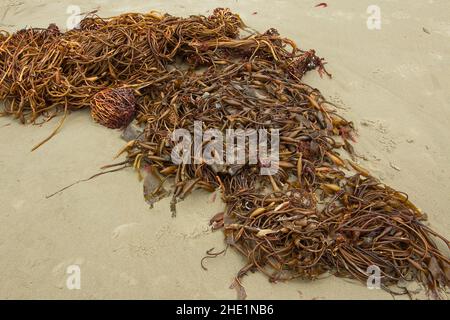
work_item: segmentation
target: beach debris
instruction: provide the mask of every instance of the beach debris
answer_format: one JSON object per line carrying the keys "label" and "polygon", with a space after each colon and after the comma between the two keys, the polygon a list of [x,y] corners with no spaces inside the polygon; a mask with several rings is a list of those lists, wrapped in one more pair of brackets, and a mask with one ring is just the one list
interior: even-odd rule
{"label": "beach debris", "polygon": [[162,178],[158,175],[157,175],[152,167],[148,167],[141,170],[141,175],[143,178],[143,188],[144,198],[147,203],[152,207],[157,202],[164,198],[169,196],[170,194],[163,186],[166,178]]}
{"label": "beach debris", "polygon": [[[180,18],[158,13],[128,13],[108,19],[89,14],[81,22],[79,28],[62,33],[54,24],[45,29],[24,29],[12,34],[0,32],[0,99],[7,101],[3,112],[26,122],[35,122],[38,117],[58,112],[91,107],[99,122],[112,127],[123,127],[129,124],[132,104],[135,124],[142,127],[130,135],[118,155],[126,154],[125,165],[133,167],[144,182],[144,196],[152,205],[168,193],[162,186],[170,180],[172,196],[170,204],[172,216],[176,215],[176,204],[195,190],[219,191],[226,206],[224,213],[213,218],[212,227],[223,230],[226,244],[242,255],[246,261],[231,285],[240,299],[247,297],[242,281],[247,272],[260,271],[272,282],[294,279],[317,279],[326,272],[367,283],[368,269],[376,265],[381,271],[381,287],[394,294],[407,294],[406,290],[393,290],[400,281],[416,281],[424,285],[432,298],[438,298],[449,282],[448,255],[449,241],[425,225],[426,215],[410,201],[407,195],[384,184],[363,167],[346,159],[353,154],[354,124],[339,115],[338,110],[320,92],[302,81],[304,74],[312,70],[331,77],[325,68],[325,61],[312,50],[302,50],[291,40],[280,36],[276,28],[242,37],[238,33],[246,27],[239,16],[227,9],[217,8],[211,15]],[[209,164],[195,153],[188,155],[191,161],[175,164],[171,157],[175,144],[170,137],[176,128],[195,135],[195,121],[201,121],[203,130],[217,129],[224,133],[227,129],[279,130],[279,167],[274,175],[261,175],[260,171],[271,163],[264,157],[238,166]],[[124,119],[118,119],[117,102],[125,103]],[[110,100],[118,88],[127,88],[127,93]],[[244,152],[249,155],[250,145],[246,140]],[[207,256],[218,256],[210,249]],[[131,91],[135,99],[135,105],[131,103]],[[203,153],[209,144],[202,144]],[[97,93],[98,105],[93,100]]]}
{"label": "beach debris", "polygon": [[220,255],[224,255],[226,252],[228,247],[218,252],[212,252],[216,249],[214,247],[206,251],[206,256],[204,256],[201,260],[201,265],[202,269],[206,271],[208,270],[205,266],[204,264],[205,260],[218,257]]}
{"label": "beach debris", "polygon": [[212,230],[216,230],[222,228],[224,225],[224,212],[220,212],[214,216],[210,219],[210,224],[212,228]]}
{"label": "beach debris", "polygon": [[66,190],[80,183],[89,181],[105,174],[111,173],[123,170],[124,169],[128,167],[129,167],[128,162],[123,162],[111,165],[108,165],[101,168],[102,170],[105,169],[114,167],[116,168],[104,171],[99,172],[93,175],[88,178],[78,180],[64,187],[53,193],[46,196],[45,198],[48,199],[56,195],[61,193]]}
{"label": "beach debris", "polygon": [[133,141],[136,140],[142,140],[143,138],[142,133],[143,135],[143,128],[136,122],[138,121],[132,121],[125,129],[120,137],[127,142]]}
{"label": "beach debris", "polygon": [[132,89],[126,88],[108,88],[97,93],[92,97],[91,104],[91,114],[93,119],[97,122],[109,128],[116,129],[123,128],[128,125],[133,118],[134,118],[136,101]]}
{"label": "beach debris", "polygon": [[320,7],[324,8],[328,7],[328,4],[324,2],[318,4],[316,4],[315,7]]}
{"label": "beach debris", "polygon": [[397,171],[401,171],[401,170],[398,166],[391,162],[389,162],[391,168],[395,169]]}

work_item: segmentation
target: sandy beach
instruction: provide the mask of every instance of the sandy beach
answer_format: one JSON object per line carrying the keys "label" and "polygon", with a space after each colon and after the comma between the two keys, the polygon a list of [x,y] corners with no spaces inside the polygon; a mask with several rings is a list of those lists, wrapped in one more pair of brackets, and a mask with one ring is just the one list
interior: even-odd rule
{"label": "sandy beach", "polygon": [[[100,167],[113,162],[113,157],[124,144],[119,131],[106,129],[92,120],[87,109],[70,114],[58,134],[35,152],[30,152],[32,147],[50,134],[58,123],[59,117],[43,125],[23,125],[11,118],[0,116],[0,299],[236,299],[236,292],[228,287],[245,261],[231,248],[225,255],[206,261],[207,271],[201,268],[200,261],[208,249],[222,250],[225,246],[222,231],[212,232],[208,224],[210,218],[225,207],[219,195],[198,190],[178,205],[177,218],[171,218],[168,197],[150,209],[143,199],[142,184],[132,169],[111,173],[77,185],[49,199],[45,196],[71,183],[97,173]],[[411,200],[428,215],[430,226],[444,236],[450,239],[450,144],[450,19],[450,2],[444,0],[416,1],[375,1],[381,12],[381,28],[372,30],[367,26],[368,8],[374,1],[358,0],[328,1],[328,7],[314,7],[320,1],[193,1],[114,1],[86,0],[54,1],[0,0],[0,28],[11,32],[26,27],[46,27],[53,22],[65,29],[69,17],[68,6],[79,6],[82,12],[97,10],[99,16],[112,16],[127,12],[144,12],[155,10],[179,16],[194,14],[209,15],[215,7],[227,7],[239,14],[249,27],[262,32],[273,26],[284,36],[293,39],[302,49],[313,49],[328,62],[327,68],[334,78],[320,77],[317,72],[310,72],[303,80],[321,91],[325,97],[341,108],[340,113],[355,124],[358,134],[355,149],[362,157],[361,164],[384,182],[408,194]],[[392,299],[391,295],[381,290],[371,290],[357,282],[330,276],[314,281],[294,281],[272,284],[260,272],[245,277],[243,282],[249,299]],[[81,289],[68,290],[66,268],[71,265],[80,265]],[[422,291],[415,298],[425,298]]]}

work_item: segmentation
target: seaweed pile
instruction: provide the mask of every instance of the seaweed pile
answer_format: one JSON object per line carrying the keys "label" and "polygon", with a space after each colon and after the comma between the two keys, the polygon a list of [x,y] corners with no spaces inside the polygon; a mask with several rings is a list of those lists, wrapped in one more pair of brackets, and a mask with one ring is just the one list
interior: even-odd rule
{"label": "seaweed pile", "polygon": [[[374,265],[380,269],[383,289],[396,294],[408,293],[406,288],[395,287],[399,282],[415,280],[425,285],[432,298],[439,298],[449,285],[449,257],[438,248],[437,238],[449,249],[449,242],[425,225],[426,216],[404,194],[384,184],[355,162],[353,124],[339,115],[336,107],[325,99],[319,91],[302,82],[303,74],[314,69],[328,76],[323,60],[315,55],[314,50],[302,51],[291,40],[281,37],[275,29],[240,37],[240,30],[247,30],[239,16],[219,7],[209,16],[174,17],[169,15],[131,13],[105,19],[94,15],[85,16],[78,28],[62,33],[54,24],[45,29],[25,29],[12,34],[0,33],[0,99],[5,101],[4,114],[12,115],[24,122],[33,122],[42,117],[49,119],[58,113],[91,106],[94,118],[108,127],[125,127],[133,115],[142,132],[129,141],[120,153],[127,153],[126,163],[140,171],[145,167],[158,181],[156,188],[146,191],[146,199],[152,203],[168,195],[162,186],[172,182],[171,214],[176,213],[176,204],[196,188],[212,191],[220,189],[227,211],[213,218],[215,228],[223,228],[226,243],[242,254],[247,261],[232,283],[240,298],[246,298],[241,278],[249,272],[259,270],[273,282],[297,278],[315,279],[326,272],[367,282],[367,269]],[[190,163],[174,164],[171,156],[177,142],[172,140],[173,130],[181,128],[195,134],[195,121],[201,121],[203,129],[253,129],[280,130],[279,169],[275,175],[260,175],[260,169],[268,164],[260,158],[257,163],[233,164],[209,164],[193,155]],[[121,112],[113,109],[119,100]]]}

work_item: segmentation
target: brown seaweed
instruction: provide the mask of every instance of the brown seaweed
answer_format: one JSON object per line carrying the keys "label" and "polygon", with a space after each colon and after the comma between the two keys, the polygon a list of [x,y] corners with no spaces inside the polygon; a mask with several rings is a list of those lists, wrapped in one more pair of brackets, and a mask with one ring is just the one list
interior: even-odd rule
{"label": "brown seaweed", "polygon": [[[241,299],[246,296],[241,277],[250,271],[260,270],[273,282],[297,278],[315,279],[325,272],[366,282],[368,266],[377,266],[381,272],[382,287],[390,292],[402,281],[415,280],[425,285],[432,298],[436,298],[448,287],[449,275],[448,241],[423,223],[426,217],[404,194],[378,181],[369,171],[352,161],[354,136],[353,124],[338,114],[337,110],[319,91],[302,82],[303,74],[314,69],[328,76],[323,59],[317,57],[314,50],[303,51],[292,40],[281,37],[275,29],[240,37],[238,32],[246,26],[237,15],[219,7],[212,15],[181,18],[151,12],[147,14],[131,13],[109,18],[101,18],[91,14],[82,20],[79,28],[63,33],[53,24],[46,29],[24,29],[12,34],[0,32],[0,99],[5,101],[4,114],[13,116],[24,122],[35,122],[40,116],[49,119],[59,112],[89,107],[97,93],[110,88],[126,87],[133,91],[137,99],[133,136],[119,154],[127,153],[126,162],[137,170],[149,169],[158,183],[146,189],[147,200],[153,203],[168,194],[162,186],[166,182],[172,184],[171,210],[175,213],[176,205],[195,189],[220,190],[226,206],[225,214],[213,218],[214,229],[223,228],[227,246],[231,246],[245,258],[245,264],[232,284]],[[261,159],[257,163],[210,165],[204,161],[179,164],[173,164],[171,153],[176,144],[170,138],[175,129],[185,129],[194,134],[194,121],[201,121],[204,129],[278,129],[280,133],[279,169],[275,175],[260,175],[259,170],[266,165]],[[209,251],[208,258],[220,254]],[[251,147],[246,143],[246,153]]]}

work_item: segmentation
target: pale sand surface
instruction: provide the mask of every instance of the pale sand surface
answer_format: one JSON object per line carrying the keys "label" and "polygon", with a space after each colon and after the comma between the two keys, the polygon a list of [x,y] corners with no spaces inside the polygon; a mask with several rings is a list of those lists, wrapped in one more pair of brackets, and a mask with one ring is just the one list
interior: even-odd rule
{"label": "pale sand surface", "polygon": [[[78,185],[50,199],[44,196],[74,181],[96,173],[99,167],[112,162],[112,156],[124,145],[119,133],[94,124],[86,110],[71,114],[58,135],[34,153],[29,152],[32,146],[47,136],[57,124],[56,120],[42,126],[24,126],[9,118],[0,118],[0,298],[142,298],[235,299],[236,293],[228,288],[235,274],[243,265],[244,260],[231,249],[222,257],[207,261],[208,271],[201,270],[200,260],[211,246],[220,251],[224,246],[222,231],[212,233],[208,227],[208,219],[223,208],[219,195],[214,202],[212,195],[199,191],[178,205],[178,217],[171,219],[168,200],[163,200],[150,211],[143,199],[142,186],[132,169],[106,175]],[[154,9],[175,15],[208,14],[214,7],[228,7],[239,14],[249,26],[261,31],[274,27],[306,49],[313,48],[329,62],[328,68],[334,79],[321,79],[316,72],[308,74],[304,81],[319,88],[325,96],[346,109],[341,112],[356,124],[359,134],[356,151],[368,157],[362,163],[385,182],[408,193],[414,202],[426,212],[434,229],[449,238],[450,176],[450,4],[447,0],[423,1],[380,1],[352,0],[328,1],[329,8],[313,8],[318,1],[92,1],[83,0],[61,1],[10,1],[0,0],[0,27],[12,31],[28,26],[45,27],[52,22],[65,27],[67,5],[79,5],[83,11],[98,9],[101,16],[109,16],[131,11],[144,12]],[[390,295],[380,290],[369,290],[361,284],[333,277],[312,282],[298,281],[272,284],[258,272],[243,278],[250,299],[335,299],[392,299]],[[81,290],[69,290],[65,287],[67,265],[81,265]],[[367,8],[372,3],[381,7],[382,29],[371,31],[366,28]]]}

